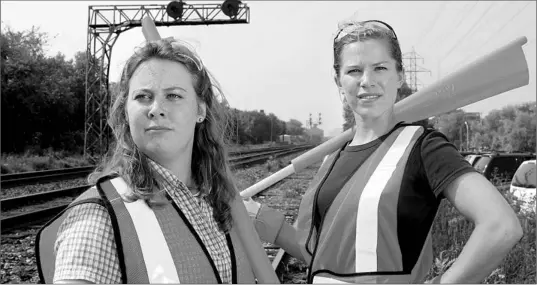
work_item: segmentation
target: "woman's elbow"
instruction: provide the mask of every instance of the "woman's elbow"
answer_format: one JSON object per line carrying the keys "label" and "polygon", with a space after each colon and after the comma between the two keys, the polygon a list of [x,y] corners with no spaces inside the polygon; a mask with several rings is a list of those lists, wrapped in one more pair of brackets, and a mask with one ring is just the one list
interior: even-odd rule
{"label": "woman's elbow", "polygon": [[517,215],[504,215],[504,218],[498,219],[494,222],[489,224],[488,228],[490,233],[497,236],[500,241],[508,247],[512,247],[519,242],[523,235],[523,231],[520,222],[516,216]]}
{"label": "woman's elbow", "polygon": [[509,233],[510,239],[513,243],[513,245],[519,242],[523,236],[523,230],[519,220],[515,217],[514,219],[510,219],[509,225],[507,226],[507,230]]}

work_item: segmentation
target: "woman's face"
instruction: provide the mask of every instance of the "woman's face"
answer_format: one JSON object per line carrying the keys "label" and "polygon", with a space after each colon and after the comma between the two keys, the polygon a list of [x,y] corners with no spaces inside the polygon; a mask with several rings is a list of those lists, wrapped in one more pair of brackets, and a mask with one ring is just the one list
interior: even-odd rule
{"label": "woman's face", "polygon": [[145,154],[157,161],[169,160],[181,153],[192,149],[195,126],[199,119],[205,117],[205,103],[199,103],[194,89],[192,76],[185,66],[173,61],[158,59],[151,59],[144,62],[137,68],[129,82],[129,92],[126,107],[131,135],[138,148]]}
{"label": "woman's face", "polygon": [[360,116],[364,119],[373,119],[392,112],[397,95],[397,90],[401,87],[403,80],[403,73],[396,70],[396,61],[392,58],[388,42],[384,40],[369,39],[364,41],[360,41],[348,44],[343,48],[341,53],[340,76],[336,80],[341,93],[354,113]]}

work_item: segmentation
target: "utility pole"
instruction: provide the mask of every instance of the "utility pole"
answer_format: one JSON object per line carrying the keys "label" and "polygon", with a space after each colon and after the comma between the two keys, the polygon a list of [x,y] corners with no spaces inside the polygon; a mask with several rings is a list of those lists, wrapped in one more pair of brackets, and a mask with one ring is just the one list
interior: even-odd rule
{"label": "utility pole", "polygon": [[240,111],[236,110],[236,144],[239,144],[239,112]]}
{"label": "utility pole", "polygon": [[273,141],[272,137],[273,127],[273,120],[271,115],[270,117],[270,139],[271,143]]}
{"label": "utility pole", "polygon": [[466,127],[467,133],[467,138],[466,146],[467,144],[467,149],[469,149],[469,140],[470,136],[469,134],[470,126],[468,122],[473,121],[480,121],[481,119],[481,114],[478,112],[468,112],[464,114],[464,123]]}
{"label": "utility pole", "polygon": [[414,47],[412,47],[412,52],[403,54],[403,60],[406,78],[405,79],[413,93],[418,90],[418,85],[424,86],[420,82],[417,77],[417,73],[422,72],[427,72],[431,75],[431,71],[422,67],[417,65],[417,59],[421,59],[423,65],[424,62],[423,59],[420,55],[416,53]]}
{"label": "utility pole", "polygon": [[466,149],[468,152],[469,148],[469,126],[467,122],[468,121],[464,121],[464,123],[466,127],[467,134],[466,135]]}
{"label": "utility pole", "polygon": [[464,151],[463,146],[463,136],[462,138],[463,132],[463,128],[461,125],[459,128],[459,149],[460,151]]}

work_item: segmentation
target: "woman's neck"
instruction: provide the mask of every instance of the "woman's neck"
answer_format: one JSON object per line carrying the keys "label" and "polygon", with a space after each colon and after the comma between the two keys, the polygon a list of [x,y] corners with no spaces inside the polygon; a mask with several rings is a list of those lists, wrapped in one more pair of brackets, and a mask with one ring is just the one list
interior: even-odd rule
{"label": "woman's neck", "polygon": [[178,179],[186,185],[189,186],[192,184],[192,173],[191,168],[192,154],[192,150],[185,149],[178,154],[170,156],[162,155],[155,157],[154,155],[154,161],[158,163],[165,168],[175,175]]}
{"label": "woman's neck", "polygon": [[349,145],[351,146],[358,145],[362,145],[370,142],[375,140],[389,132],[397,123],[394,116],[393,111],[389,113],[375,118],[364,118],[360,116],[355,114],[355,119],[356,123],[355,128],[355,134],[352,141]]}

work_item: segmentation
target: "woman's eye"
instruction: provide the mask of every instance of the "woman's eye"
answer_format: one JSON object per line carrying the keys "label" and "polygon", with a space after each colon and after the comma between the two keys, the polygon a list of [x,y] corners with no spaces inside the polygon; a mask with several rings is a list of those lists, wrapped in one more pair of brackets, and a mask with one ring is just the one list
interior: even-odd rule
{"label": "woman's eye", "polygon": [[387,68],[382,66],[379,66],[375,69],[380,70],[387,70]]}
{"label": "woman's eye", "polygon": [[180,99],[184,97],[178,94],[175,94],[171,93],[173,94],[168,94],[167,97],[173,99]]}
{"label": "woman's eye", "polygon": [[139,94],[135,95],[134,99],[137,100],[146,100],[150,99],[150,96],[147,94]]}
{"label": "woman's eye", "polygon": [[352,69],[348,70],[349,75],[351,73],[361,72],[361,70],[359,69]]}

